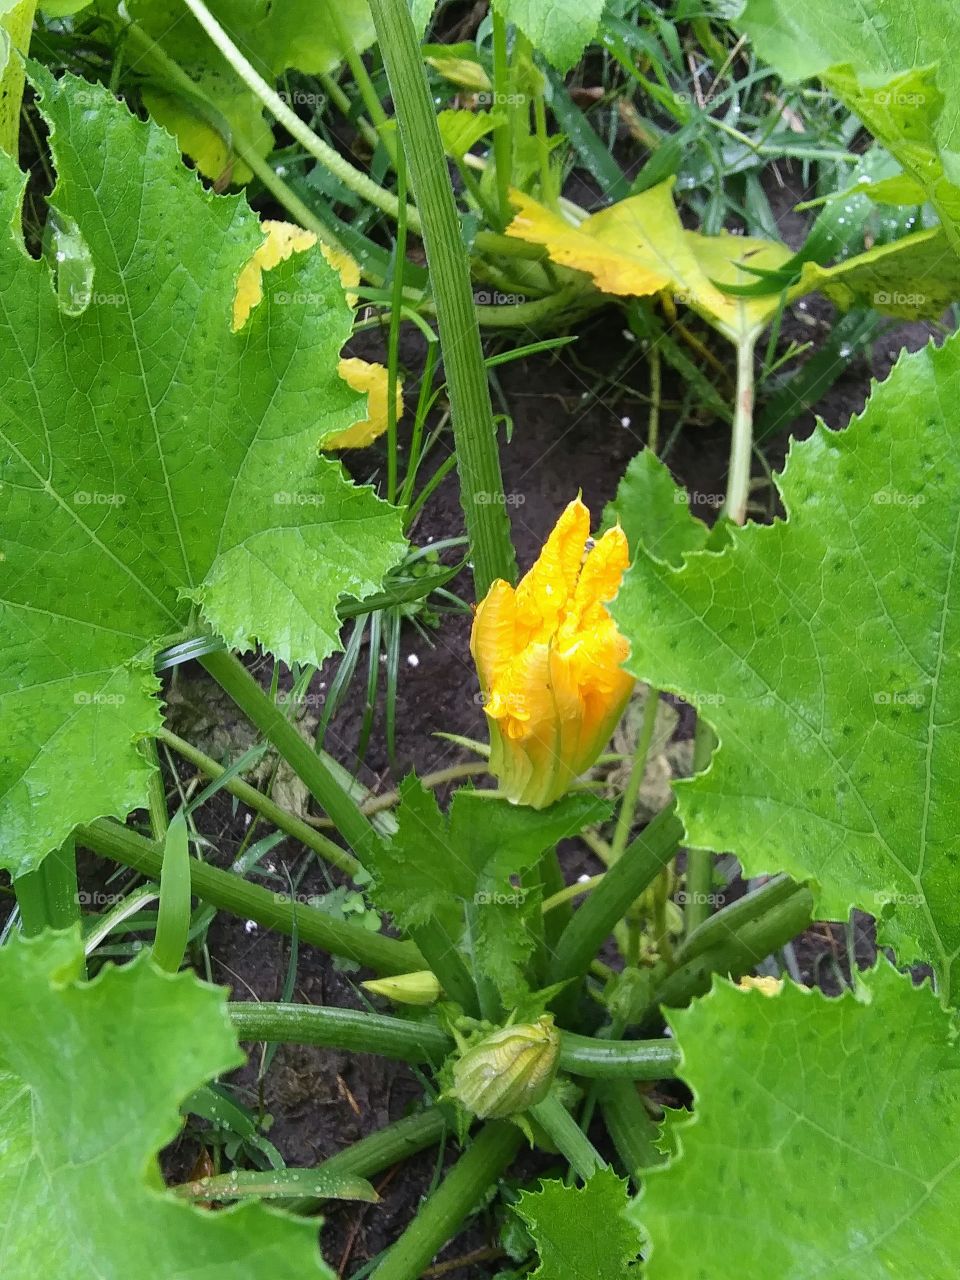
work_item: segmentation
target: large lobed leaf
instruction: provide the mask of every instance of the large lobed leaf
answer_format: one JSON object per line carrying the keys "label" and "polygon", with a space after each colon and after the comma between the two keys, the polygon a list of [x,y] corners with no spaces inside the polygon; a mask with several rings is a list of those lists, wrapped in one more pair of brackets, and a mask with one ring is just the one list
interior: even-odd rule
{"label": "large lobed leaf", "polygon": [[951,1020],[928,987],[918,989],[883,962],[839,1000],[787,983],[779,996],[742,991],[719,979],[709,995],[667,1016],[683,1052],[681,1074],[695,1094],[694,1117],[673,1123],[669,1134],[679,1149],[666,1166],[650,1171],[631,1215],[649,1231],[653,1248],[644,1273],[651,1280],[773,1280],[953,1280],[957,1273],[956,1207],[960,1196],[960,1076]]}
{"label": "large lobed leaf", "polygon": [[92,982],[82,980],[83,955],[78,934],[47,934],[33,941],[16,940],[0,950],[0,983],[4,992],[4,1016],[0,1024],[0,1268],[5,1280],[34,1280],[39,1276],[76,1280],[304,1280],[332,1276],[318,1256],[315,1225],[249,1203],[240,1209],[213,1213],[193,1207],[164,1191],[156,1155],[179,1131],[178,1105],[208,1080],[244,1061],[225,1009],[225,992],[198,982],[192,974],[164,975],[145,956],[119,970],[110,966]]}
{"label": "large lobed leaf", "polygon": [[641,550],[612,609],[633,648],[627,667],[638,677],[693,701],[716,731],[720,744],[706,773],[677,784],[679,808],[690,846],[735,853],[749,875],[780,871],[817,882],[820,916],[844,920],[855,905],[879,917],[879,936],[905,960],[930,959],[945,993],[957,998],[955,967],[960,948],[960,794],[960,683],[956,659],[960,640],[960,338],[901,359],[888,381],[875,389],[863,415],[839,434],[820,427],[809,441],[793,446],[779,483],[788,520],[729,531],[725,550],[688,553],[679,567]]}
{"label": "large lobed leaf", "polygon": [[0,864],[19,874],[32,868],[77,825],[108,813],[122,816],[144,801],[148,774],[135,741],[160,725],[151,665],[157,646],[208,625],[239,649],[259,642],[284,661],[319,662],[337,646],[339,596],[370,594],[404,551],[398,513],[346,479],[338,463],[317,457],[318,438],[361,417],[364,403],[337,376],[339,352],[352,320],[338,277],[317,252],[283,264],[270,274],[266,298],[240,334],[230,331],[236,276],[262,238],[258,221],[241,200],[210,195],[181,164],[174,142],[158,127],[141,123],[104,91],[68,77],[57,84],[44,72],[39,81],[60,181],[51,199],[62,220],[75,219],[93,262],[93,281],[66,312],[59,308],[47,265],[26,255],[17,230],[22,175],[0,155],[0,442],[3,451],[0,520]]}

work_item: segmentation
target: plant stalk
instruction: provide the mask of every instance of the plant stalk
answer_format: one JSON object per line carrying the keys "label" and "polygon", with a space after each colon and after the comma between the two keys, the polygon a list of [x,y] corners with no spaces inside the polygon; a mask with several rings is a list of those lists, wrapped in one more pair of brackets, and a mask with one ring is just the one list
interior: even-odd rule
{"label": "plant stalk", "polygon": [[[671,802],[627,847],[622,856],[608,871],[601,882],[576,912],[560,938],[554,957],[550,978],[552,983],[576,981],[584,975],[603,943],[639,896],[674,855],[684,831],[675,813],[675,803]],[[572,1013],[572,1003],[566,994],[562,998],[565,1013]]]}
{"label": "plant stalk", "polygon": [[508,1122],[493,1122],[486,1125],[453,1167],[447,1171],[442,1182],[423,1204],[401,1236],[390,1248],[372,1273],[371,1280],[416,1280],[438,1252],[455,1234],[466,1217],[484,1197],[489,1187],[497,1181],[513,1160],[523,1138],[519,1129]]}
{"label": "plant stalk", "polygon": [[481,599],[495,579],[514,580],[516,565],[506,508],[492,408],[474,305],[468,258],[432,100],[407,0],[371,0],[371,9],[390,86],[413,189],[422,222],[422,233],[435,296],[439,331],[449,391],[463,510],[473,555],[475,594]]}
{"label": "plant stalk", "polygon": [[722,514],[740,526],[745,522],[748,497],[753,445],[754,373],[754,351],[757,335],[752,334],[737,342],[737,382],[726,495]]}
{"label": "plant stalk", "polygon": [[[309,1005],[252,1001],[228,1004],[228,1012],[241,1040],[275,1043],[306,1044],[348,1049],[395,1058],[413,1064],[436,1064],[455,1049],[454,1041],[443,1029],[431,1023],[354,1010]],[[603,1040],[561,1031],[559,1064],[562,1070],[586,1078],[605,1079],[660,1080],[674,1075],[679,1059],[679,1051],[671,1040]]]}
{"label": "plant stalk", "polygon": [[[375,207],[395,219],[400,208],[397,198],[353,166],[314,133],[259,74],[236,46],[202,0],[183,0],[185,4],[234,71],[284,128],[322,165],[346,186]],[[408,226],[419,233],[420,221],[416,208],[407,207]]]}
{"label": "plant stalk", "polygon": [[[248,882],[233,874],[191,858],[190,869],[192,894],[212,905],[263,926],[292,936],[295,929],[300,940],[367,966],[386,977],[425,968],[424,959],[414,944],[373,933],[359,925],[341,921],[308,903],[293,903],[286,893],[276,893]],[[163,860],[163,847],[112,820],[102,819],[77,830],[77,842],[98,854],[130,867],[159,882]]]}
{"label": "plant stalk", "polygon": [[529,1114],[544,1130],[575,1172],[583,1181],[587,1181],[598,1170],[606,1168],[606,1163],[554,1091],[539,1103],[530,1108]]}

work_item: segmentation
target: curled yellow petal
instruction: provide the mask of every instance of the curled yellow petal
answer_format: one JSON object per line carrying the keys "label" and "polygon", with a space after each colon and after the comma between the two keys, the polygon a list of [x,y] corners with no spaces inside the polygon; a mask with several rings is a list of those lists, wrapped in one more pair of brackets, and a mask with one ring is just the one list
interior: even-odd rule
{"label": "curled yellow petal", "polygon": [[578,498],[565,508],[536,562],[514,590],[507,582],[496,581],[476,611],[470,646],[478,670],[491,737],[491,768],[509,799],[541,808],[557,800],[596,759],[621,716],[635,681],[621,668],[629,650],[606,606],[616,594],[628,562],[627,539],[620,528],[610,530],[588,551],[590,513]]}
{"label": "curled yellow petal", "polygon": [[[235,295],[232,326],[235,332],[243,327],[251,312],[263,298],[262,273],[275,267],[296,252],[304,252],[317,244],[317,235],[294,224],[273,220],[265,220],[262,225],[266,238],[242,269],[238,277]],[[360,279],[359,265],[348,253],[320,244],[320,250],[326,260],[338,273],[351,306],[356,304],[357,296],[352,291],[358,287]]]}
{"label": "curled yellow petal", "polygon": [[[354,390],[368,395],[367,417],[345,429],[321,441],[321,447],[326,450],[368,446],[387,430],[389,381],[388,372],[384,366],[355,358],[341,358],[338,368],[339,376]],[[402,387],[398,379],[396,390],[396,415],[399,420],[403,410]]]}

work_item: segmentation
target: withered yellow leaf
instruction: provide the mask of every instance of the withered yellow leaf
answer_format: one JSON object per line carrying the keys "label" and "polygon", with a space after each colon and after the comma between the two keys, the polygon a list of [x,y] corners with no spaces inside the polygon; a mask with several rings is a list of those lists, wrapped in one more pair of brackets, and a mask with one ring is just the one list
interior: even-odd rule
{"label": "withered yellow leaf", "polygon": [[744,266],[774,271],[791,257],[789,249],[778,242],[726,233],[711,237],[683,228],[674,203],[671,180],[628,198],[574,225],[524,194],[513,191],[510,199],[518,211],[506,234],[544,246],[554,262],[588,273],[603,292],[624,296],[648,296],[667,290],[735,343],[755,337],[769,323],[779,306],[779,294],[749,299],[724,293],[716,284],[751,284],[756,278]]}

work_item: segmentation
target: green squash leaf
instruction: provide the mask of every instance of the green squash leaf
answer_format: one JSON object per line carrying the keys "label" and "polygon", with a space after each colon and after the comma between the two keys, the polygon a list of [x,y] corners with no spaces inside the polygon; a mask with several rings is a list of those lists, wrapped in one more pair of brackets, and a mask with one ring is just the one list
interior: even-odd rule
{"label": "green squash leaf", "polygon": [[352,326],[341,283],[319,253],[301,255],[269,273],[266,297],[241,333],[230,331],[236,277],[262,238],[258,220],[240,200],[206,194],[162,129],[138,121],[103,89],[37,72],[59,177],[51,204],[77,224],[94,264],[92,291],[78,315],[60,308],[47,265],[26,255],[16,229],[23,177],[7,157],[0,157],[0,427],[3,503],[0,522],[0,686],[4,732],[0,755],[0,864],[19,874],[32,869],[79,824],[107,814],[123,817],[145,800],[148,770],[135,741],[160,727],[152,658],[162,645],[211,628],[240,650],[259,643],[286,662],[318,663],[338,645],[337,600],[375,592],[404,549],[398,513],[346,479],[338,463],[317,457],[317,439],[364,416],[364,403],[337,377],[338,353]]}
{"label": "green squash leaf", "polygon": [[651,449],[643,449],[630,463],[619,485],[615,499],[605,509],[603,521],[605,529],[619,522],[627,537],[632,556],[641,546],[646,553],[675,567],[682,566],[684,554],[703,549],[709,536],[708,526],[692,514],[689,508],[689,496],[686,490],[677,486],[667,467]]}
{"label": "green squash leaf", "polygon": [[878,917],[880,940],[895,947],[902,961],[932,961],[945,993],[957,994],[953,972],[960,949],[960,796],[956,784],[960,745],[960,681],[955,660],[960,646],[960,422],[960,339],[902,358],[888,380],[876,388],[862,416],[839,434],[820,427],[809,441],[793,446],[779,486],[789,518],[766,527],[730,528],[725,550],[692,553],[678,569],[640,552],[611,610],[633,648],[627,667],[641,679],[701,706],[720,741],[708,771],[675,785],[688,846],[735,853],[749,875],[781,871],[818,882],[818,917],[845,920],[854,905]]}
{"label": "green squash leaf", "polygon": [[906,173],[921,185],[949,228],[954,249],[960,245],[960,67],[954,52],[960,44],[960,9],[950,0],[917,0],[905,5],[882,0],[861,0],[855,5],[838,4],[833,0],[812,0],[798,5],[794,0],[749,0],[723,4],[736,26],[750,37],[759,53],[789,81],[819,76],[851,109],[900,162]]}
{"label": "green squash leaf", "polygon": [[925,1280],[950,1280],[957,1272],[956,1206],[960,1197],[960,1077],[951,1020],[928,987],[918,988],[884,961],[851,992],[836,1000],[788,982],[778,996],[742,991],[721,980],[689,1009],[668,1012],[668,1020],[684,1052],[681,1074],[695,1093],[694,1117],[673,1118],[669,1135],[679,1148],[667,1165],[651,1172],[630,1214],[649,1231],[653,1249],[644,1273],[651,1280],[720,1280],[759,1276],[788,1280],[921,1277]]}
{"label": "green squash leaf", "polygon": [[229,1212],[199,1211],[163,1189],[156,1153],[179,1133],[179,1105],[203,1083],[243,1062],[225,1007],[226,992],[199,982],[193,974],[165,975],[152,967],[145,955],[121,969],[109,965],[92,983],[82,980],[83,953],[78,932],[46,935],[31,941],[15,940],[0,950],[0,983],[4,992],[4,1015],[0,1023],[0,1111],[3,1115],[3,1141],[0,1145],[0,1220],[5,1280],[34,1280],[35,1276],[204,1280],[319,1280],[333,1276],[318,1257],[315,1224],[250,1203]]}
{"label": "green squash leaf", "polygon": [[508,22],[514,23],[554,67],[561,71],[567,71],[579,60],[587,45],[597,37],[606,0],[495,0],[496,7]]}
{"label": "green squash leaf", "polygon": [[884,245],[879,245],[829,267],[810,262],[804,265],[799,283],[791,292],[792,298],[815,291],[821,291],[842,310],[872,308],[884,314],[908,320],[937,319],[960,297],[960,255],[954,252],[942,228],[931,228]]}
{"label": "green squash leaf", "polygon": [[592,796],[569,794],[544,811],[513,805],[467,789],[458,790],[451,804],[449,818],[441,812],[436,798],[411,774],[400,784],[400,803],[396,810],[398,829],[391,839],[381,841],[371,854],[376,883],[373,892],[376,902],[406,928],[424,924],[442,910],[458,909],[482,890],[512,892],[509,878],[533,866],[544,850],[609,816],[609,804]]}
{"label": "green squash leaf", "polygon": [[568,1186],[559,1181],[544,1181],[537,1192],[522,1192],[515,1209],[530,1231],[540,1258],[540,1265],[533,1275],[534,1280],[624,1280],[633,1271],[628,1269],[637,1259],[642,1240],[638,1231],[625,1216],[628,1203],[627,1182],[608,1168],[597,1171],[581,1188]]}

